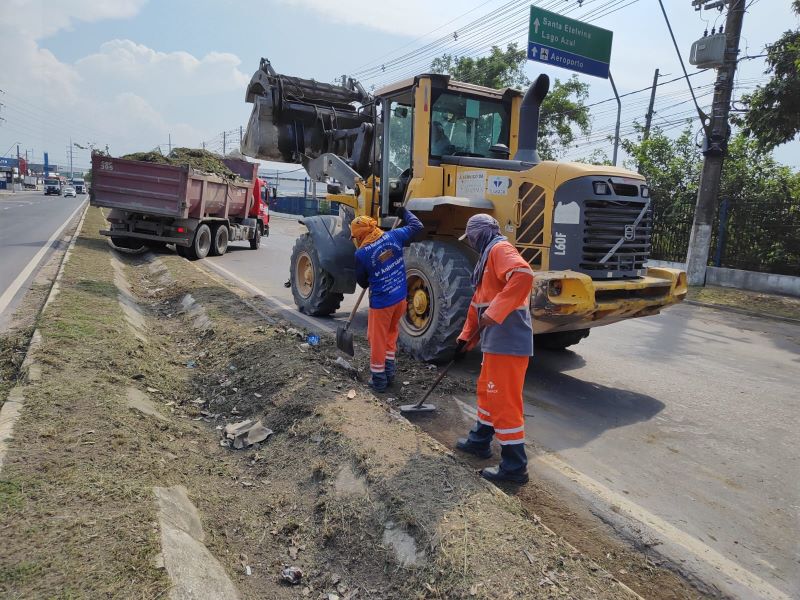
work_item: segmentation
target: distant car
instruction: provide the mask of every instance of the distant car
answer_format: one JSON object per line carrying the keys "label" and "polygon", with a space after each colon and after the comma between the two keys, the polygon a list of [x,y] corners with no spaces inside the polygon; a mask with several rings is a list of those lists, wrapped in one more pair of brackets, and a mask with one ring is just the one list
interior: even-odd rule
{"label": "distant car", "polygon": [[63,196],[66,197],[77,197],[77,194],[75,188],[71,187],[66,187],[63,192]]}

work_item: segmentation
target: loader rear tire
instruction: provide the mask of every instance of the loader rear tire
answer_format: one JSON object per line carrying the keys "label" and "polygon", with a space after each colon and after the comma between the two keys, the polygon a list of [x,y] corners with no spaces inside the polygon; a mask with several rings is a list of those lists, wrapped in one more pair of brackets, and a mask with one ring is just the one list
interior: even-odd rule
{"label": "loader rear tire", "polygon": [[401,320],[399,344],[407,352],[422,361],[442,361],[451,357],[458,335],[462,329],[473,293],[470,281],[472,262],[462,247],[456,244],[436,241],[425,241],[413,244],[405,250],[404,258],[408,288],[408,310]]}
{"label": "loader rear tire", "polygon": [[589,335],[590,328],[567,331],[534,335],[534,348],[540,348],[550,350],[563,351],[568,347],[577,344]]}
{"label": "loader rear tire", "polygon": [[343,299],[343,294],[332,292],[334,281],[333,275],[321,268],[318,254],[310,234],[306,233],[298,238],[293,249],[290,264],[290,279],[292,292],[295,303],[300,311],[310,316],[327,316],[337,311]]}

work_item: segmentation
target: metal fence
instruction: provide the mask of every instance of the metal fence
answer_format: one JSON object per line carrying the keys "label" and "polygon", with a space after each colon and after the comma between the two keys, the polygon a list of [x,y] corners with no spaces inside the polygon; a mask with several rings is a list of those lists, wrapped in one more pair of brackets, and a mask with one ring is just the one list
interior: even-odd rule
{"label": "metal fence", "polygon": [[[756,201],[734,197],[722,199],[717,208],[712,236],[709,265],[754,271],[800,276],[800,199],[787,196]],[[685,262],[694,213],[695,197],[668,198],[664,194],[653,194],[653,225],[651,258],[659,260]]]}

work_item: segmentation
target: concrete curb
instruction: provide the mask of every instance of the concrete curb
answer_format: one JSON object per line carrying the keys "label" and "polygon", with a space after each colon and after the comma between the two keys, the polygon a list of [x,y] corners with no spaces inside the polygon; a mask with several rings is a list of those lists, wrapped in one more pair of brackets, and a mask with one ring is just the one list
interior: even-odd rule
{"label": "concrete curb", "polygon": [[790,323],[796,325],[800,325],[800,319],[796,319],[789,317],[785,317],[778,315],[765,314],[725,305],[707,303],[699,301],[686,299],[684,303],[696,306],[730,312],[747,316]]}

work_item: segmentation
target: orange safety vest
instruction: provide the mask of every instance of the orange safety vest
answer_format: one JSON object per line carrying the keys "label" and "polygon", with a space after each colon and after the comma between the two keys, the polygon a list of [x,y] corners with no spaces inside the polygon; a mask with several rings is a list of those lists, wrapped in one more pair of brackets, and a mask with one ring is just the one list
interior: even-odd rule
{"label": "orange safety vest", "polygon": [[470,340],[477,330],[480,318],[485,314],[499,324],[486,328],[481,334],[481,351],[487,353],[526,356],[533,355],[533,331],[530,310],[530,298],[535,274],[513,245],[507,241],[499,241],[490,249],[483,275],[472,298],[466,322],[459,339]]}

